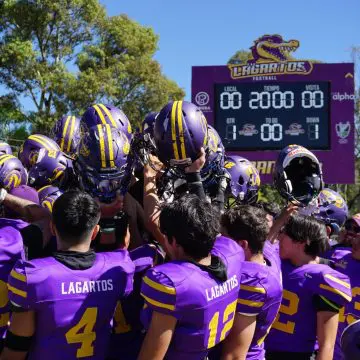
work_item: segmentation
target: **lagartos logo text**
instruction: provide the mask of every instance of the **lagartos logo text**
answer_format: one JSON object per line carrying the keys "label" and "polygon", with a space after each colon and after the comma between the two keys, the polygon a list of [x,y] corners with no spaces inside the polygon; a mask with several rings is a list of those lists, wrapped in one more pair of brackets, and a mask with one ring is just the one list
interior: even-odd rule
{"label": "lagartos logo text", "polygon": [[230,65],[228,66],[231,72],[231,77],[234,79],[264,75],[272,75],[293,74],[306,75],[312,72],[313,67],[311,62],[305,61],[289,61],[287,62],[259,63],[239,65],[238,64]]}
{"label": "lagartos logo text", "polygon": [[353,94],[343,93],[335,92],[337,93],[332,93],[332,99],[336,101],[340,101],[340,102],[348,100],[355,100],[355,95]]}

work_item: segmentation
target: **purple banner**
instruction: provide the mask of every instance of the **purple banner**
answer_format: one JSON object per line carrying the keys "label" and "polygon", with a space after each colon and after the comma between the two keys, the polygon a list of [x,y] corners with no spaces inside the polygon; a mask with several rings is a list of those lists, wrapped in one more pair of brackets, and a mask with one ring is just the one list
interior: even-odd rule
{"label": "purple banner", "polygon": [[[266,118],[266,122],[260,124],[258,119],[255,115],[261,112],[266,113],[267,103],[258,110],[254,110],[259,102],[250,90],[249,97],[244,99],[244,89],[248,86],[240,84],[248,83],[250,88],[255,90],[260,87],[252,84],[264,85],[264,88],[253,92],[270,102],[274,101],[275,109],[295,101],[294,110],[296,115],[297,102],[304,101],[305,107],[310,107],[312,99],[310,92],[312,84],[302,90],[300,83],[313,84],[317,83],[324,87],[324,81],[329,84],[327,97],[324,101],[319,98],[326,110],[323,116],[329,116],[329,121],[324,128],[328,133],[319,146],[313,147],[322,150],[315,150],[308,146],[316,155],[322,164],[325,183],[355,183],[354,132],[354,65],[350,63],[333,64],[313,63],[306,61],[296,60],[282,63],[278,62],[237,64],[226,66],[196,66],[192,68],[192,100],[204,113],[210,125],[215,125],[221,136],[224,137],[219,129],[228,131],[234,126],[234,139],[229,135],[223,145],[236,144],[227,147],[236,148],[241,142],[241,138],[249,143],[249,139],[254,139],[254,144],[261,143],[259,150],[255,148],[250,150],[228,152],[240,155],[254,162],[261,175],[262,183],[272,183],[272,172],[279,150],[264,150],[270,137],[273,142],[277,140],[278,133],[267,133],[263,136],[263,130],[270,131],[275,131],[281,126],[280,121]],[[294,84],[303,98],[292,100],[290,94],[284,101],[284,105],[276,102],[276,96],[280,99],[282,92],[276,87],[277,83],[281,84],[286,91],[284,83]],[[289,144],[296,144],[305,131],[297,121],[287,126],[281,137],[283,142],[286,136],[292,136]],[[251,108],[246,109],[242,108],[243,114],[254,114],[250,124],[242,124],[242,129],[236,128],[236,115],[242,101],[246,102],[246,106],[251,103]],[[310,125],[312,118],[305,114],[305,125],[317,129],[315,124]],[[286,117],[286,109],[276,111]],[[283,91],[289,94],[295,92]],[[237,143],[231,141],[237,138]]]}

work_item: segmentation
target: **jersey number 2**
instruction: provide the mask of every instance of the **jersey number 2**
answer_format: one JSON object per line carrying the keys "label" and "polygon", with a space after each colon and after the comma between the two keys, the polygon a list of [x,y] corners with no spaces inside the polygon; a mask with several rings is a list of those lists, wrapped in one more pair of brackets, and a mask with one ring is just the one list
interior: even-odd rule
{"label": "jersey number 2", "polygon": [[[222,321],[223,327],[221,332],[220,341],[221,341],[225,338],[227,334],[232,327],[237,304],[237,299],[235,301],[229,304],[225,309],[223,316],[223,323]],[[218,330],[219,320],[220,315],[218,310],[213,316],[210,322],[208,327],[210,332],[208,342],[208,348],[213,348],[216,344],[216,339]]]}
{"label": "jersey number 2", "polygon": [[299,298],[297,294],[283,289],[283,298],[282,303],[284,300],[288,301],[288,305],[281,304],[280,308],[275,321],[272,327],[276,329],[286,333],[293,334],[295,329],[295,322],[287,321],[286,323],[280,322],[280,318],[281,314],[285,314],[291,316],[297,313],[299,304]]}
{"label": "jersey number 2", "polygon": [[96,338],[96,334],[93,330],[96,322],[98,309],[96,307],[92,307],[86,309],[82,317],[79,322],[66,333],[66,339],[68,344],[81,343],[81,347],[77,351],[76,357],[79,358],[93,356],[94,352],[93,343]]}

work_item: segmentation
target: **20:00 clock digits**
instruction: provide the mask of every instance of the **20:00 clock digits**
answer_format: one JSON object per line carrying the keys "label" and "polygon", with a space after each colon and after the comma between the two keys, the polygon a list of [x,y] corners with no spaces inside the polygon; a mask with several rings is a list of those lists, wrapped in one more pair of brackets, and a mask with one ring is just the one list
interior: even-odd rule
{"label": "20:00 clock digits", "polygon": [[[295,99],[293,91],[278,91],[270,92],[266,91],[258,92],[254,91],[250,93],[250,98],[248,102],[249,109],[268,109],[272,108],[277,109],[289,109],[293,108]],[[301,106],[306,109],[311,108],[322,108],[324,105],[324,92],[319,90],[311,91],[307,90],[301,92]],[[242,93],[238,92],[222,92],[220,95],[220,108],[224,110],[231,109],[235,110],[240,109],[243,105]]]}

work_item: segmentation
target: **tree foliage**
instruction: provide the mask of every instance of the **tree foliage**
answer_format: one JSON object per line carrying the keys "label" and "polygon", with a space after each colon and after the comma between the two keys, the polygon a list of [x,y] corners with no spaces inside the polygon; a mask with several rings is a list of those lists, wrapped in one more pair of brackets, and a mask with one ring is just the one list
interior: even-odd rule
{"label": "tree foliage", "polygon": [[79,115],[88,106],[97,101],[113,103],[122,107],[132,121],[138,122],[149,111],[158,109],[171,98],[179,99],[184,96],[183,90],[163,75],[160,66],[153,58],[156,51],[158,38],[151,29],[142,26],[123,15],[109,18],[98,0],[5,0],[1,3],[0,26],[0,82],[8,91],[8,95],[18,103],[21,96],[25,96],[31,99],[35,109],[31,111],[17,107],[27,121],[33,124],[36,131],[46,131],[52,124],[55,119],[66,113],[73,112]]}

